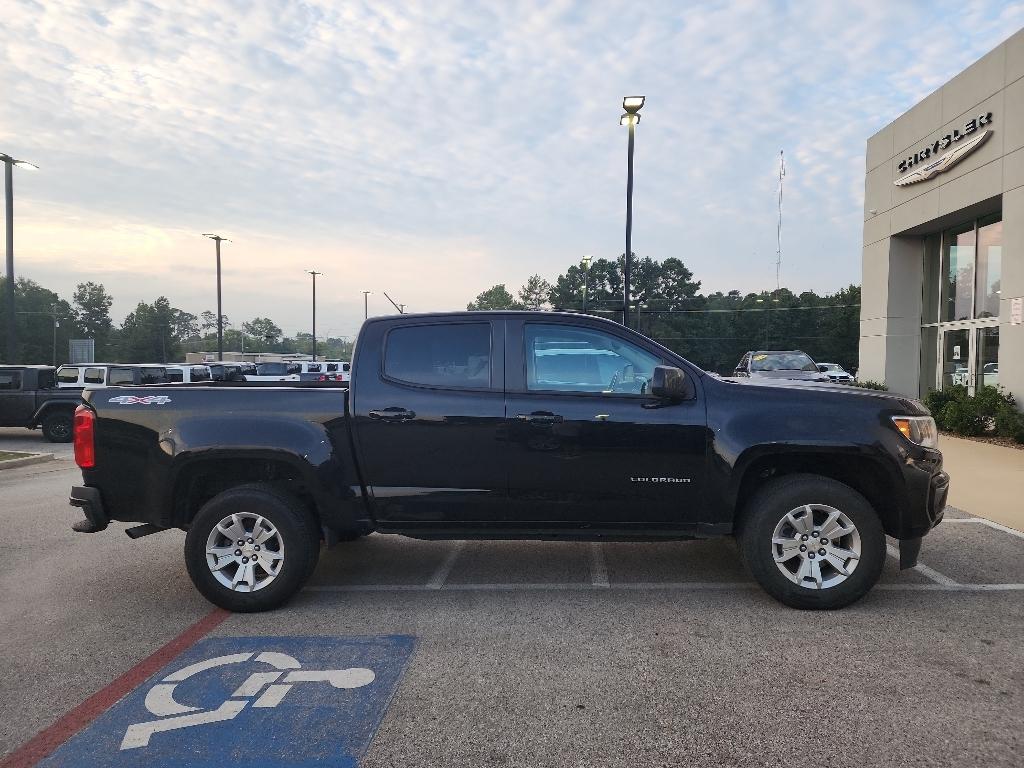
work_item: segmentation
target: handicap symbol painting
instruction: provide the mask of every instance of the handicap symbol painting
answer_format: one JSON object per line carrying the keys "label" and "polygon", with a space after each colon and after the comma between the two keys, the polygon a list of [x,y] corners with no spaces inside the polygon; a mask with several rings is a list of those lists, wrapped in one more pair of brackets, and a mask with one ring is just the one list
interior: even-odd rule
{"label": "handicap symbol painting", "polygon": [[266,766],[352,768],[367,750],[395,692],[414,649],[415,639],[408,636],[374,637],[251,637],[209,638],[192,647],[130,693],[38,765],[48,768],[128,768]]}

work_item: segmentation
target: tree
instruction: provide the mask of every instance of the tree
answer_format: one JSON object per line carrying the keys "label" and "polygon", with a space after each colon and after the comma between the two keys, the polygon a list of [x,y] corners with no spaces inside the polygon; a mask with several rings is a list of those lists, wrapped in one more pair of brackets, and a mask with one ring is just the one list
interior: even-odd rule
{"label": "tree", "polygon": [[128,314],[120,329],[118,357],[123,361],[140,363],[169,362],[180,357],[182,342],[199,334],[200,327],[196,316],[171,306],[168,298],[160,296],[151,305],[141,301],[134,311]]}
{"label": "tree", "polygon": [[537,274],[528,277],[527,283],[518,291],[518,297],[523,306],[527,309],[535,311],[539,311],[547,305],[552,288],[550,283]]}
{"label": "tree", "polygon": [[[75,335],[74,315],[70,305],[54,292],[44,288],[31,279],[17,278],[15,284],[16,329],[18,344],[17,356],[13,361],[4,359],[5,347],[0,352],[0,360],[10,364],[50,364],[55,358],[58,364],[67,361],[67,340]],[[6,337],[6,278],[0,278],[0,340]],[[59,327],[54,326],[55,319]]]}
{"label": "tree", "polygon": [[77,285],[73,295],[74,309],[74,319],[78,330],[83,336],[94,340],[96,360],[104,360],[107,356],[107,349],[113,325],[109,313],[113,300],[103,285],[89,281]]}
{"label": "tree", "polygon": [[499,284],[477,295],[476,300],[467,304],[467,310],[475,311],[514,309],[522,309],[523,305],[517,303],[504,284]]}
{"label": "tree", "polygon": [[254,338],[262,345],[273,345],[279,342],[282,335],[282,330],[272,321],[268,318],[262,317],[256,317],[251,321],[242,323],[242,331],[247,335]]}
{"label": "tree", "polygon": [[[205,334],[211,333],[216,334],[217,328],[217,324],[216,313],[206,309],[200,315],[200,329]],[[222,326],[225,330],[231,326],[228,316],[225,314],[221,316]]]}

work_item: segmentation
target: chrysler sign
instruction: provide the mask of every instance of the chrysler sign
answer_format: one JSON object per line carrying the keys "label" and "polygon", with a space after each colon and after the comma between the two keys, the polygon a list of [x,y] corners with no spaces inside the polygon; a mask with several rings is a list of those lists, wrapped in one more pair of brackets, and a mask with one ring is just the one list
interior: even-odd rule
{"label": "chrysler sign", "polygon": [[[991,133],[988,129],[980,130],[992,122],[992,113],[988,112],[971,119],[965,125],[963,131],[956,129],[930,145],[924,147],[901,161],[898,167],[899,173],[904,174],[894,181],[895,186],[905,186],[929,179],[947,170],[972,152],[986,140]],[[940,151],[950,149],[951,150],[939,156]]]}

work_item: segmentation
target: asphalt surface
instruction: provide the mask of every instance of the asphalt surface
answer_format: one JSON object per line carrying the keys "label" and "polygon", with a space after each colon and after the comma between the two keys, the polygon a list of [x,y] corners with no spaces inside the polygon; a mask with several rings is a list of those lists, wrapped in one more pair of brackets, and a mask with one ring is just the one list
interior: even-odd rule
{"label": "asphalt surface", "polygon": [[[816,765],[1019,765],[1024,743],[1024,538],[955,513],[924,541],[922,569],[899,573],[891,557],[880,585],[860,603],[833,614],[791,611],[764,595],[740,568],[731,541],[663,543],[428,542],[376,535],[324,551],[311,584],[285,608],[268,614],[231,616],[213,630],[211,637],[411,635],[417,639],[414,653],[361,765],[507,766]],[[0,711],[0,755],[7,755],[211,611],[189,582],[181,556],[184,534],[172,531],[131,542],[119,523],[96,535],[73,534],[68,525],[77,517],[66,501],[68,488],[79,478],[66,446],[53,446],[24,431],[0,430],[0,450],[44,450],[64,456],[47,464],[0,471],[0,518],[6,535],[0,565]],[[295,738],[317,739],[299,727]]]}

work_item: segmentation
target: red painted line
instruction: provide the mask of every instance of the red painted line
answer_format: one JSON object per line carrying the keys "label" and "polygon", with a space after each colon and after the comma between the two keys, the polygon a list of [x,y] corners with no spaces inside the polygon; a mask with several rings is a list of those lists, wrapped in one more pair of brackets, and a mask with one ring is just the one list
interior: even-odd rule
{"label": "red painted line", "polygon": [[217,608],[102,689],[87,699],[50,726],[39,733],[0,762],[0,768],[30,768],[53,752],[145,680],[193,645],[219,625],[231,614],[227,611]]}

